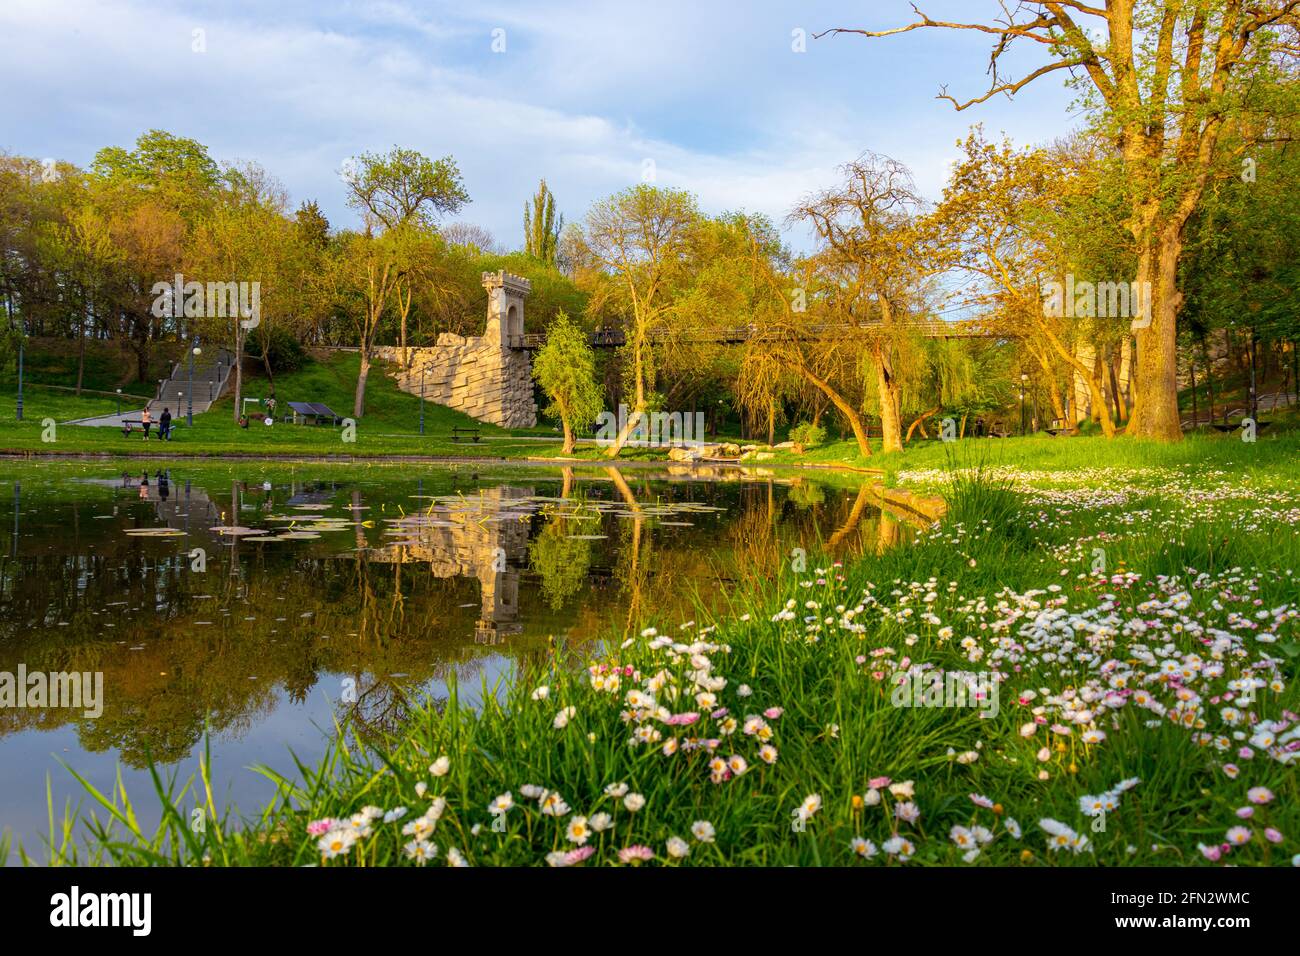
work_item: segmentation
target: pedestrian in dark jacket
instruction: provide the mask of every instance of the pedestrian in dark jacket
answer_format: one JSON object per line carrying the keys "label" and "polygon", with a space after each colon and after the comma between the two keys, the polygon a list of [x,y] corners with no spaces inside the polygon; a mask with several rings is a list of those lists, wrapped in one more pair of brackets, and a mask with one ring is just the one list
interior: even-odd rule
{"label": "pedestrian in dark jacket", "polygon": [[159,438],[170,441],[170,434],[172,417],[169,408],[165,407],[159,422]]}

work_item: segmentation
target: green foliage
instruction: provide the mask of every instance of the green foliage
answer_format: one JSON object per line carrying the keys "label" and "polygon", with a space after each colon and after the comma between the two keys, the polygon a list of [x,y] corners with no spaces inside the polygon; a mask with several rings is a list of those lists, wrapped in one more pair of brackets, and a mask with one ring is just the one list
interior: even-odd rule
{"label": "green foliage", "polygon": [[595,375],[595,357],[583,330],[571,321],[562,311],[551,325],[545,344],[533,358],[533,376],[551,402],[544,412],[549,417],[563,422],[570,431],[582,432],[593,422],[603,408],[603,396]]}
{"label": "green foliage", "polygon": [[294,217],[299,236],[302,242],[311,248],[322,251],[327,248],[329,242],[330,228],[329,222],[315,201],[311,200],[301,204]]}
{"label": "green foliage", "polygon": [[563,216],[557,213],[555,198],[543,179],[534,198],[525,204],[523,221],[526,254],[551,265],[556,263],[559,245],[559,239],[563,226]]}
{"label": "green foliage", "polygon": [[16,371],[16,359],[20,344],[24,342],[26,338],[18,328],[0,328],[0,372]]}
{"label": "green foliage", "polygon": [[276,326],[267,335],[251,338],[246,346],[249,357],[261,361],[265,355],[276,375],[299,370],[309,361],[306,351],[297,337],[287,330]]}
{"label": "green foliage", "polygon": [[801,422],[790,429],[789,438],[799,450],[814,448],[822,444],[826,438],[826,431],[824,427],[810,422]]}
{"label": "green foliage", "polygon": [[432,228],[441,216],[458,212],[470,199],[464,187],[457,164],[450,155],[432,161],[415,150],[395,146],[386,154],[364,153],[347,172],[349,203],[380,227],[387,230],[407,223]]}
{"label": "green foliage", "polygon": [[543,596],[553,610],[559,610],[585,586],[592,558],[592,541],[571,535],[572,523],[567,521],[550,521],[528,545],[529,564],[533,572],[540,576]]}

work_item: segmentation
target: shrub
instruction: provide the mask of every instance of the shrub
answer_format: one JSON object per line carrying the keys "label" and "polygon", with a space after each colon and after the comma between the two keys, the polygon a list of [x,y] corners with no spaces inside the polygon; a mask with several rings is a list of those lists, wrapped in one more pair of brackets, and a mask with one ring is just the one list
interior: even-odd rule
{"label": "shrub", "polygon": [[788,436],[794,444],[796,453],[802,454],[806,449],[818,446],[824,442],[826,437],[826,430],[819,425],[807,422],[802,422],[791,428]]}

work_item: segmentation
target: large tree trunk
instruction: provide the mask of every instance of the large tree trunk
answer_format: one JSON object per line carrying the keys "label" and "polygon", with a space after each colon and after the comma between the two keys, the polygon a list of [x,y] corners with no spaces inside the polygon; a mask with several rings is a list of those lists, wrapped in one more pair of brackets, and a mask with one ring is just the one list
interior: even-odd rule
{"label": "large tree trunk", "polygon": [[563,429],[564,441],[562,453],[566,455],[570,455],[574,452],[575,440],[573,429],[571,427],[568,413],[561,416]]}
{"label": "large tree trunk", "polygon": [[398,302],[400,313],[400,339],[401,361],[403,370],[410,370],[410,355],[407,345],[407,333],[408,317],[413,296],[413,290],[408,290],[404,299],[399,288],[398,293]]}
{"label": "large tree trunk", "polygon": [[1158,246],[1139,260],[1138,283],[1150,282],[1152,290],[1150,326],[1136,329],[1137,375],[1134,392],[1134,406],[1127,429],[1127,434],[1165,441],[1180,441],[1182,436],[1177,400],[1177,319],[1182,303],[1182,294],[1177,287],[1177,267],[1183,244],[1180,225],[1170,225],[1161,232]]}
{"label": "large tree trunk", "polygon": [[[635,406],[627,421],[616,437],[615,442],[606,452],[607,458],[614,458],[618,456],[638,423],[645,417],[647,405],[645,394],[643,350],[646,344],[643,336],[639,329],[634,334],[633,351],[635,394]],[[713,419],[715,432],[717,419]]]}
{"label": "large tree trunk", "polygon": [[235,378],[234,391],[234,419],[237,424],[242,414],[242,376],[243,338],[241,326],[237,317],[235,324],[235,351],[233,363],[233,369]]}
{"label": "large tree trunk", "polygon": [[882,449],[885,453],[902,451],[902,436],[899,386],[893,374],[889,354],[884,346],[877,344],[874,351],[882,429]]}
{"label": "large tree trunk", "polygon": [[365,395],[366,385],[371,364],[368,347],[363,345],[360,355],[360,367],[355,390],[354,400],[353,417],[359,419],[363,417],[365,404]]}
{"label": "large tree trunk", "polygon": [[1111,399],[1114,419],[1118,421],[1122,420],[1126,413],[1118,382],[1118,374],[1116,369],[1119,359],[1117,352],[1112,351],[1108,354],[1106,364],[1107,382]]}

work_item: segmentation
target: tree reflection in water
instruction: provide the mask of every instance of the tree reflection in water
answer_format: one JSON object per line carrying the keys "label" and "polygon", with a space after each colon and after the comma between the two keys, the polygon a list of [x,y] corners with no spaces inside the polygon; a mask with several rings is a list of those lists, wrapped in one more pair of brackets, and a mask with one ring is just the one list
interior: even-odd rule
{"label": "tree reflection in water", "polygon": [[[492,479],[454,470],[392,471],[376,481],[209,479],[198,467],[142,486],[139,476],[49,478],[11,482],[14,525],[7,547],[0,549],[0,670],[103,671],[104,715],[93,722],[70,710],[0,710],[0,738],[72,725],[85,752],[114,752],[129,766],[176,762],[191,754],[205,733],[240,738],[267,736],[268,759],[281,754],[272,726],[305,714],[309,696],[325,694],[337,718],[366,734],[400,730],[417,698],[445,696],[449,679],[476,684],[489,661],[541,662],[553,646],[573,652],[587,642],[698,617],[698,604],[723,600],[727,588],[775,578],[796,546],[846,555],[900,542],[904,528],[883,514],[867,490],[761,474],[691,472],[693,480],[661,471],[608,468],[513,472]],[[133,537],[128,529],[175,528],[177,537]],[[261,535],[214,534],[220,524],[266,531]],[[195,549],[206,554],[205,571],[193,570]]]}

